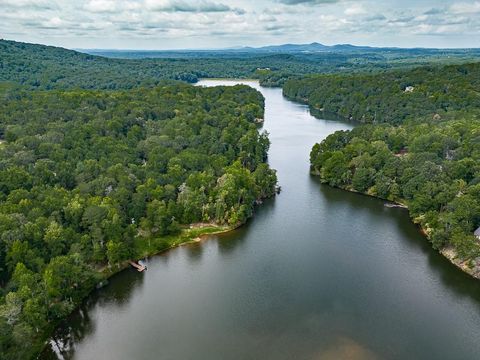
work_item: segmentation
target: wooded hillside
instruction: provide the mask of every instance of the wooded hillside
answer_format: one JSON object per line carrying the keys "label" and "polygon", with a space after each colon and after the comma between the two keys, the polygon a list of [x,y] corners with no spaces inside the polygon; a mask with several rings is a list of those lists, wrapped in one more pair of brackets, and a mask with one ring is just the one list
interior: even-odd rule
{"label": "wooded hillside", "polygon": [[384,72],[376,74],[330,75],[316,75],[287,81],[283,88],[284,93],[288,98],[308,104],[313,110],[337,114],[347,119],[355,120],[364,123],[380,123],[401,124],[407,119],[428,117],[432,118],[436,114],[442,116],[450,111],[476,109],[480,108],[480,62],[462,65],[438,66],[421,67],[409,70],[400,70]]}
{"label": "wooded hillside", "polygon": [[0,266],[1,270],[0,331],[0,351],[3,359],[27,358],[38,349],[47,330],[60,319],[68,314],[101,278],[97,270],[108,265],[114,267],[123,260],[140,256],[146,250],[152,252],[167,248],[177,239],[167,236],[177,234],[185,223],[208,222],[233,226],[241,223],[251,216],[256,201],[275,194],[276,176],[266,163],[269,142],[267,134],[258,132],[255,119],[263,117],[263,96],[248,86],[202,88],[179,84],[127,91],[26,91],[4,86],[0,94],[0,138],[4,141],[0,146]]}

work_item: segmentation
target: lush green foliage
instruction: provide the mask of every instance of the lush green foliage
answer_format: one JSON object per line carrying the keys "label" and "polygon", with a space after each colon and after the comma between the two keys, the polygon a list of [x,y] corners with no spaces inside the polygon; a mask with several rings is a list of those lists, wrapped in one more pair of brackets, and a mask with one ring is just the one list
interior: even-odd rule
{"label": "lush green foliage", "polygon": [[190,82],[196,82],[198,77],[210,75],[197,64],[192,64],[187,60],[176,59],[162,60],[128,60],[112,59],[85,54],[61,48],[10,41],[0,40],[0,81],[11,81],[35,89],[65,89],[79,87],[89,89],[128,89],[140,86],[155,86],[163,79],[175,79]]}
{"label": "lush green foliage", "polygon": [[311,161],[312,171],[320,176],[322,181],[334,186],[364,193],[390,200],[407,204],[411,215],[426,231],[435,248],[439,249],[450,245],[454,247],[462,258],[471,259],[480,256],[480,245],[473,235],[474,230],[480,225],[480,119],[471,114],[466,116],[458,115],[455,120],[439,121],[432,120],[422,123],[411,122],[397,127],[385,124],[360,126],[350,131],[339,131],[329,136],[321,143],[314,146],[311,153]]}
{"label": "lush green foliage", "polygon": [[[316,61],[312,62],[292,55],[282,55],[242,56],[238,57],[234,54],[228,57],[219,55],[205,54],[206,58],[199,58],[193,57],[187,58],[123,59],[101,57],[55,47],[22,43],[11,41],[0,40],[0,81],[9,81],[36,89],[66,89],[79,87],[89,89],[129,89],[141,86],[155,86],[163,79],[181,80],[194,83],[200,78],[224,77],[233,78],[240,78],[251,77],[262,78],[278,71],[289,74],[293,73],[304,74],[335,67],[322,61]],[[329,56],[336,63],[345,63],[347,59],[345,55]],[[270,69],[266,72],[258,71],[258,69]]]}
{"label": "lush green foliage", "polygon": [[324,76],[312,77],[288,82],[284,90],[290,97],[307,101],[313,109],[322,108],[326,111],[368,122],[378,123],[387,122],[391,124],[360,126],[351,131],[341,131],[329,136],[321,143],[314,146],[311,153],[311,170],[320,176],[322,181],[331,185],[407,204],[411,215],[426,231],[435,248],[453,247],[462,258],[471,259],[480,256],[480,245],[473,235],[474,230],[480,225],[480,121],[478,116],[480,105],[480,63],[462,65],[419,68],[407,71],[394,71],[376,75]]}
{"label": "lush green foliage", "polygon": [[[445,56],[435,53],[396,51],[305,54],[190,54],[185,58],[129,59],[111,59],[58,48],[0,40],[0,352],[2,359],[24,358],[32,354],[51,326],[67,314],[101,278],[99,270],[117,267],[123,260],[168,247],[212,228],[179,232],[185,224],[204,222],[225,226],[240,224],[251,216],[255,201],[274,194],[276,175],[265,162],[269,145],[267,134],[259,134],[254,120],[263,116],[263,99],[259,93],[246,87],[203,89],[180,84],[164,83],[165,79],[196,82],[199,77],[256,77],[267,86],[279,86],[292,77],[309,73],[373,71],[394,67],[410,67],[426,61],[446,61]],[[438,247],[450,241],[467,255],[476,251],[469,238],[463,236],[479,220],[470,212],[478,210],[471,197],[478,203],[478,133],[477,129],[444,122],[437,135],[451,137],[454,141],[443,156],[438,146],[429,149],[430,139],[420,141],[405,134],[422,132],[425,128],[382,128],[383,134],[368,129],[334,135],[312,151],[312,162],[329,184],[374,193],[378,196],[408,201],[425,226],[433,228],[432,238]],[[396,113],[384,112],[383,121],[400,121],[410,115],[424,115],[478,104],[478,66],[468,65],[442,73],[439,69],[421,70],[409,77],[400,71],[379,77],[359,75],[351,77],[327,76],[288,81],[284,91],[290,96],[344,115],[371,121],[371,109],[388,104]],[[410,185],[392,174],[390,159],[401,162],[402,179],[412,178],[417,167],[426,166],[417,182]],[[377,80],[380,88],[391,80],[399,86],[386,87],[379,97],[362,96],[361,92]],[[445,175],[439,177],[451,191],[436,188],[425,178],[438,166]],[[339,95],[326,107],[322,95],[315,92],[320,78],[331,84],[322,90],[327,94],[337,91]],[[443,199],[429,205],[419,200],[420,189],[425,187]],[[362,156],[347,152],[363,135],[367,143]],[[460,51],[452,54],[456,61],[470,58],[471,54]],[[420,79],[412,93],[402,93],[403,87]],[[403,102],[386,102],[389,95],[398,93]],[[412,154],[401,158],[391,154],[406,148]],[[460,200],[451,196],[461,186]],[[350,96],[352,88],[360,89],[360,95]],[[453,79],[456,84],[445,87],[445,81]],[[357,103],[367,107],[351,111]],[[467,208],[458,203],[469,198]],[[419,112],[419,104],[426,105],[426,111]],[[476,122],[459,121],[473,127]]]}
{"label": "lush green foliage", "polygon": [[447,112],[454,110],[466,110],[480,108],[480,63],[460,65],[453,65],[442,67],[422,67],[411,70],[400,70],[384,72],[379,74],[333,75],[320,75],[288,80],[284,86],[284,93],[288,98],[307,103],[312,109],[336,114],[365,123],[386,123],[399,124],[410,118],[428,116],[432,117],[436,114],[443,116]]}
{"label": "lush green foliage", "polygon": [[0,81],[9,81],[34,89],[69,89],[74,88],[97,89],[129,89],[141,86],[156,86],[162,79],[179,80],[190,82],[195,82],[200,78],[226,77],[231,78],[258,78],[264,86],[282,86],[287,79],[300,75],[312,73],[331,73],[364,71],[378,71],[384,69],[415,66],[429,62],[461,62],[470,61],[478,55],[478,50],[449,50],[367,49],[357,49],[350,51],[332,51],[316,53],[281,53],[271,54],[259,52],[216,51],[139,52],[94,52],[108,57],[91,55],[55,47],[0,40]]}
{"label": "lush green foliage", "polygon": [[244,222],[252,213],[256,200],[273,195],[275,190],[276,176],[266,163],[269,141],[266,133],[260,135],[254,120],[263,116],[263,98],[260,93],[246,86],[207,88],[178,84],[153,88],[111,92],[85,90],[32,92],[6,87],[0,92],[0,139],[6,141],[0,145],[0,258],[2,293],[0,304],[0,351],[2,359],[26,358],[51,325],[69,313],[98,280],[98,270],[107,265],[113,267],[126,259],[137,256],[146,243],[157,242],[156,249],[168,246],[168,234],[176,234],[183,224],[201,222],[234,225]]}

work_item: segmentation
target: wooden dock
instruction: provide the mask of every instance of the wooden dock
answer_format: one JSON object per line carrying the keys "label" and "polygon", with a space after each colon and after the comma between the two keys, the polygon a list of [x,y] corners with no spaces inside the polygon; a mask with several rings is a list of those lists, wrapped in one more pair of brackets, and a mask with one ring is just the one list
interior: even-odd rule
{"label": "wooden dock", "polygon": [[388,208],[400,208],[407,209],[409,208],[405,205],[396,203],[385,203],[384,206]]}
{"label": "wooden dock", "polygon": [[142,272],[146,270],[147,269],[146,266],[140,264],[133,261],[129,261],[129,264],[133,267],[137,269],[137,271]]}

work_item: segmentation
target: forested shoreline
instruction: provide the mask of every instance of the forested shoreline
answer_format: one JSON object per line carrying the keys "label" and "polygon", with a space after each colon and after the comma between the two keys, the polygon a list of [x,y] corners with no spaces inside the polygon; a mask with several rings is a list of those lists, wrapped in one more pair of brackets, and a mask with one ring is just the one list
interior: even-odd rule
{"label": "forested shoreline", "polygon": [[480,278],[480,243],[473,233],[480,225],[480,96],[480,84],[479,79],[480,63],[466,65],[418,69],[375,76],[318,76],[287,82],[284,91],[287,96],[307,103],[315,109],[322,108],[347,118],[353,118],[371,124],[357,126],[354,130],[336,132],[314,146],[310,155],[312,173],[318,175],[322,182],[347,190],[363,193],[407,205],[412,220],[421,226],[434,248],[440,251],[458,266],[475,277]]}
{"label": "forested shoreline", "polygon": [[480,62],[462,65],[434,66],[420,67],[410,70],[397,70],[384,72],[380,74],[361,74],[347,75],[343,74],[323,75],[314,75],[301,78],[288,80],[283,87],[284,94],[287,98],[307,104],[315,111],[337,114],[346,119],[354,120],[363,123],[387,123],[397,125],[412,117],[421,120],[426,116],[442,116],[450,111],[468,110],[480,108],[480,98],[478,94],[480,87]]}
{"label": "forested shoreline", "polygon": [[28,358],[38,351],[51,326],[70,313],[83,298],[105,275],[97,271],[106,267],[114,272],[125,259],[137,258],[146,252],[160,251],[203,232],[216,231],[215,227],[184,233],[182,229],[192,223],[211,223],[226,228],[243,223],[251,216],[256,202],[275,194],[276,174],[266,163],[269,141],[266,133],[259,133],[256,119],[263,117],[263,97],[259,92],[246,86],[204,88],[178,84],[166,84],[158,87],[125,91],[28,91],[4,85],[1,94],[0,133],[4,143],[0,145],[0,256],[2,299],[0,303],[0,351],[5,359]]}

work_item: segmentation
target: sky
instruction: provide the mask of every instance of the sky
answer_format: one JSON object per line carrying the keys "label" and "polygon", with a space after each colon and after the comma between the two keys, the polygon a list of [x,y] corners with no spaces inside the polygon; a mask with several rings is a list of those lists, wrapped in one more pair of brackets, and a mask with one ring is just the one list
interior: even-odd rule
{"label": "sky", "polygon": [[343,43],[374,46],[429,47],[455,48],[462,47],[480,47],[480,1],[422,0],[381,1],[371,0],[163,0],[74,0],[0,0],[0,38],[73,48],[106,49],[205,49],[244,46],[258,46],[287,43],[303,43],[318,42],[329,45]]}

